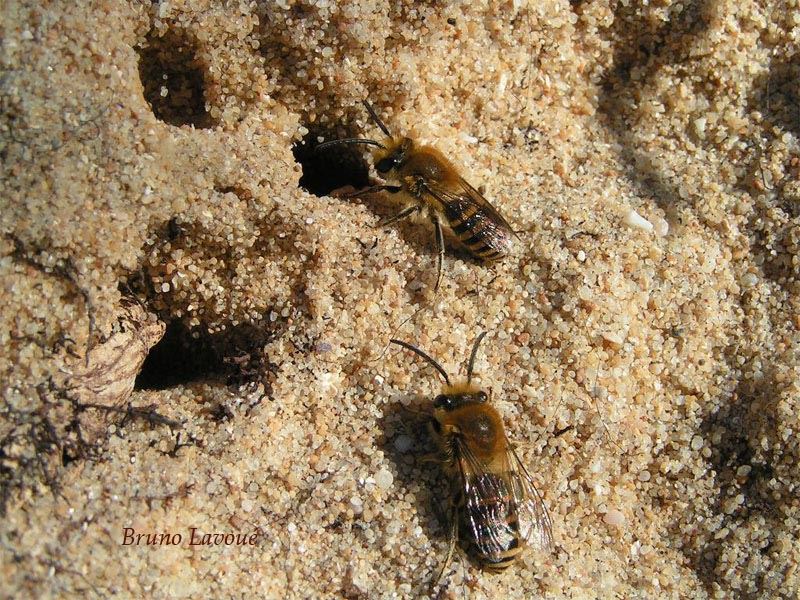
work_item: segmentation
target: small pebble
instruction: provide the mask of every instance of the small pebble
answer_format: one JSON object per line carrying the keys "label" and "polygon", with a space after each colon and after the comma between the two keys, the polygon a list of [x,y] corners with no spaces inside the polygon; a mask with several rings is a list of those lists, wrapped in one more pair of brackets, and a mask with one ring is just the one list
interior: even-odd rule
{"label": "small pebble", "polygon": [[393,477],[392,473],[385,469],[381,469],[375,476],[375,482],[378,487],[382,489],[387,489],[391,487],[393,482]]}
{"label": "small pebble", "polygon": [[408,451],[413,445],[413,441],[411,437],[405,434],[401,434],[395,438],[394,443],[395,449],[399,452],[404,453]]}
{"label": "small pebble", "polygon": [[746,272],[742,277],[741,281],[743,286],[748,288],[754,286],[758,283],[758,279],[757,275],[751,272]]}
{"label": "small pebble", "polygon": [[646,219],[631,208],[626,214],[623,222],[630,227],[640,229],[649,232],[653,231],[653,225]]}
{"label": "small pebble", "polygon": [[707,119],[704,117],[700,117],[695,120],[694,123],[695,132],[700,139],[705,139],[705,132],[707,123]]}
{"label": "small pebble", "polygon": [[658,237],[666,237],[669,231],[669,223],[663,218],[659,217],[654,220],[654,231]]}
{"label": "small pebble", "polygon": [[625,520],[624,514],[620,511],[615,509],[610,509],[604,514],[603,520],[606,524],[614,526],[620,526],[624,524]]}

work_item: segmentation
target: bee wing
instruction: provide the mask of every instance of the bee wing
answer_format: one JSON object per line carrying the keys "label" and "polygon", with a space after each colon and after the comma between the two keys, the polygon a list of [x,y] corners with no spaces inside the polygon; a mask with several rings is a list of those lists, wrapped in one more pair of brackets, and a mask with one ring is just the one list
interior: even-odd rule
{"label": "bee wing", "polygon": [[510,446],[500,462],[500,468],[491,470],[463,443],[457,443],[458,463],[462,479],[466,509],[464,513],[464,520],[470,530],[471,538],[481,553],[493,560],[500,561],[517,537],[540,550],[550,550],[552,546],[552,526],[546,507],[531,478],[515,451]]}
{"label": "bee wing", "polygon": [[454,186],[451,181],[446,185],[433,181],[425,181],[423,188],[425,192],[440,202],[444,207],[449,219],[470,213],[470,206],[480,210],[498,236],[507,237],[511,234],[516,235],[511,226],[505,219],[484,196],[460,176]]}
{"label": "bee wing", "polygon": [[552,534],[552,524],[544,502],[527,470],[514,449],[510,446],[507,458],[509,462],[509,471],[514,490],[513,495],[518,506],[521,536],[530,544],[542,550],[551,550],[553,545]]}
{"label": "bee wing", "polygon": [[516,507],[513,502],[513,485],[503,474],[490,472],[484,463],[478,459],[465,443],[457,443],[457,462],[459,466],[463,488],[465,507],[462,518],[470,532],[470,538],[480,553],[491,561],[500,561],[504,553],[519,535],[513,523],[516,516]]}

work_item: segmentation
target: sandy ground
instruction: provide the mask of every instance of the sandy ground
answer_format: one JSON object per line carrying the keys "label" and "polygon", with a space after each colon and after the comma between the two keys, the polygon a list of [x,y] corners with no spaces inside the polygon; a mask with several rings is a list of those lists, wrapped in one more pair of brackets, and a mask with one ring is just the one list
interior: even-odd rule
{"label": "sandy ground", "polygon": [[[800,443],[800,180],[800,12],[797,1],[619,3],[597,0],[485,3],[345,2],[87,2],[51,3],[3,2],[0,143],[0,226],[2,415],[0,441],[2,597],[25,597],[460,598],[796,598],[800,592]],[[428,589],[446,553],[446,485],[438,466],[421,460],[432,449],[422,416],[439,387],[433,370],[406,352],[384,348],[392,334],[421,346],[456,374],[479,331],[490,331],[475,367],[549,507],[556,546],[551,554],[529,551],[504,575],[487,574],[458,556],[437,588]],[[359,102],[368,97],[390,128],[439,147],[520,232],[513,254],[498,265],[481,265],[449,244],[443,289],[431,298],[436,263],[431,226],[424,221],[374,228],[394,207],[384,195],[352,200],[331,191],[375,180],[364,147],[339,147],[317,155],[310,149],[321,139],[381,135]]]}

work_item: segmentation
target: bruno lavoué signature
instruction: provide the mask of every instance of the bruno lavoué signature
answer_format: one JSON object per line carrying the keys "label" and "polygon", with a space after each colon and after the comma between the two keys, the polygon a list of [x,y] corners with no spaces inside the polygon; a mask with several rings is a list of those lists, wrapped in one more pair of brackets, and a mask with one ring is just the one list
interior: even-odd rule
{"label": "bruno lavou\u00e9 signature", "polygon": [[129,546],[179,546],[185,542],[190,546],[256,546],[261,536],[259,531],[255,531],[248,533],[236,532],[238,533],[226,532],[203,533],[195,527],[190,527],[186,533],[162,531],[163,532],[137,533],[133,527],[123,527],[122,545]]}

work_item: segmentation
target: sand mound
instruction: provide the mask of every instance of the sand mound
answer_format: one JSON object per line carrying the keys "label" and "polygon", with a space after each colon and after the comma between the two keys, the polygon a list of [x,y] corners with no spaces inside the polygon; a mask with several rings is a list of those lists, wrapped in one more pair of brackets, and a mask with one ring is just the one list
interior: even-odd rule
{"label": "sand mound", "polygon": [[[434,593],[453,598],[794,597],[798,594],[800,430],[800,116],[798,3],[655,2],[639,8],[602,0],[452,4],[345,2],[79,2],[47,7],[11,0],[3,7],[0,85],[0,271],[2,275],[0,473],[4,596],[387,598],[424,596],[446,553],[446,486],[438,467],[421,460],[431,448],[422,417],[438,384],[430,367],[385,345],[392,335],[414,342],[457,373],[478,331],[490,331],[476,366],[552,513],[556,548],[551,555],[530,552],[502,576],[485,573],[466,559],[456,560]],[[439,147],[521,232],[513,256],[494,266],[481,265],[449,245],[443,290],[431,301],[435,262],[432,230],[425,221],[374,229],[394,208],[385,196],[348,199],[335,190],[363,187],[375,177],[362,146],[312,152],[321,139],[380,134],[359,102],[368,97],[390,128]]]}

